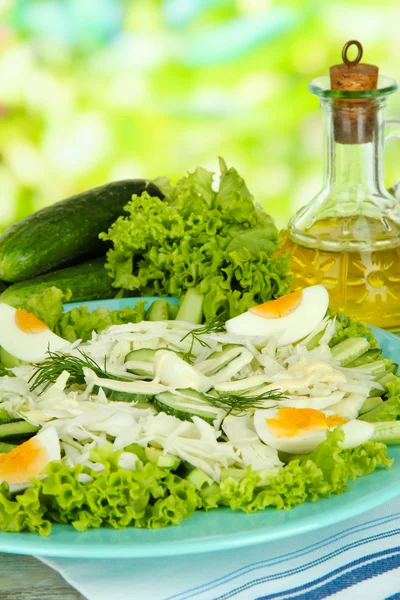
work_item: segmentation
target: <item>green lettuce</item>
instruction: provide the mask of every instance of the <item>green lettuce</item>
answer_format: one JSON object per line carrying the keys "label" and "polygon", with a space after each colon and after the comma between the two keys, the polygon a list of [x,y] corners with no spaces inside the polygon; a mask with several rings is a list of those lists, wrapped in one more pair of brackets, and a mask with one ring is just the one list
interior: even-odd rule
{"label": "green lettuce", "polygon": [[[118,460],[122,451],[114,453],[107,447],[91,452],[91,459],[104,465],[104,470],[100,472],[81,465],[67,467],[58,462],[52,462],[44,470],[46,477],[40,480],[33,479],[33,485],[22,493],[12,496],[4,483],[0,489],[0,529],[4,531],[29,531],[48,536],[51,530],[51,523],[70,524],[80,532],[94,527],[109,526],[119,529],[129,526],[155,528],[178,524],[184,518],[189,516],[202,504],[194,485],[165,469],[161,469],[149,462],[133,471],[128,471],[118,466]],[[78,477],[82,475],[90,476],[93,481],[81,483]]]}
{"label": "green lettuce", "polygon": [[27,311],[32,313],[47,324],[51,330],[54,330],[61,318],[63,311],[63,303],[68,302],[71,297],[71,293],[69,290],[65,295],[58,287],[51,286],[41,293],[30,296],[24,303],[23,308]]}
{"label": "green lettuce", "polygon": [[388,392],[386,400],[376,408],[360,416],[359,419],[362,420],[375,423],[389,421],[395,421],[400,418],[400,377],[397,375],[395,379],[387,384]]}
{"label": "green lettuce", "polygon": [[137,323],[141,321],[145,318],[145,306],[146,302],[144,300],[136,303],[134,308],[129,307],[119,310],[110,311],[105,307],[101,307],[90,313],[87,306],[83,306],[78,308],[74,308],[66,313],[62,314],[54,330],[57,334],[71,342],[81,339],[85,341],[91,338],[93,330],[99,333],[112,325],[119,325],[127,323]]}
{"label": "green lettuce", "polygon": [[336,318],[337,329],[329,344],[331,347],[351,337],[365,337],[369,342],[371,348],[377,348],[378,344],[376,338],[375,338],[371,329],[367,324],[356,319],[345,315],[342,313],[328,310],[328,316]]}
{"label": "green lettuce", "polygon": [[245,311],[251,306],[277,297],[290,291],[289,280],[289,256],[276,254],[280,244],[278,232],[269,215],[257,207],[243,180],[233,168],[228,169],[222,159],[219,191],[214,191],[212,186],[214,174],[200,167],[173,186],[163,186],[168,195],[162,200],[151,197],[145,192],[139,197],[135,195],[125,208],[127,216],[118,218],[107,233],[100,234],[101,239],[112,242],[113,246],[108,252],[106,267],[114,281],[114,286],[134,293],[183,296],[188,289],[193,288],[204,297],[203,311],[207,321],[219,314],[225,314],[231,317]]}
{"label": "green lettuce", "polygon": [[[45,536],[51,532],[51,523],[71,524],[75,529],[82,531],[95,527],[107,526],[119,529],[125,527],[158,528],[170,525],[176,525],[199,509],[208,510],[224,506],[250,513],[270,507],[280,509],[289,509],[305,501],[342,493],[348,489],[348,481],[371,473],[377,468],[390,466],[392,462],[388,457],[384,443],[369,441],[354,449],[344,450],[339,446],[345,435],[338,427],[311,455],[294,459],[283,468],[264,472],[253,472],[249,467],[240,479],[230,476],[217,483],[209,483],[210,479],[206,476],[199,487],[176,472],[160,468],[148,461],[133,471],[127,471],[117,465],[121,452],[112,452],[112,447],[107,445],[91,453],[91,459],[104,465],[104,471],[98,471],[82,465],[68,467],[59,462],[50,463],[44,470],[46,477],[42,479],[33,479],[31,487],[13,496],[5,483],[0,488],[0,531],[31,531]],[[80,481],[82,474],[92,479],[84,483]]]}
{"label": "green lettuce", "polygon": [[349,488],[348,481],[371,473],[379,467],[390,467],[393,461],[388,457],[385,444],[378,442],[367,442],[354,449],[344,450],[339,446],[344,437],[343,431],[339,427],[327,434],[327,438],[312,454],[291,460],[284,468],[265,475],[249,470],[239,481],[230,476],[219,484],[205,485],[200,491],[204,509],[210,509],[219,506],[228,506],[233,509],[240,509],[246,512],[253,512],[270,507],[281,509],[289,509],[307,500],[314,501],[322,497],[327,497],[333,494],[341,494]]}

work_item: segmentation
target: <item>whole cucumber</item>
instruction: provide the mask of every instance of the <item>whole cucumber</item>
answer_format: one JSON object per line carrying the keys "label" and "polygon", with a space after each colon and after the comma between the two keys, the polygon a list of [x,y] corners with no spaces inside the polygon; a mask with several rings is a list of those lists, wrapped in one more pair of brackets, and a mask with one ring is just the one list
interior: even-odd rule
{"label": "whole cucumber", "polygon": [[0,236],[0,279],[11,283],[26,280],[61,267],[73,264],[89,258],[104,255],[107,247],[98,237],[101,232],[106,231],[119,216],[123,214],[123,209],[134,194],[141,195],[145,190],[151,195],[163,198],[163,194],[154,184],[142,179],[113,182],[81,193],[44,208],[13,225]]}
{"label": "whole cucumber", "polygon": [[16,308],[24,307],[26,300],[33,295],[42,293],[48,288],[54,286],[66,293],[70,290],[72,295],[69,301],[74,302],[102,299],[108,299],[113,297],[117,294],[117,289],[112,287],[112,281],[104,267],[105,260],[105,256],[103,256],[83,263],[56,271],[25,281],[13,284],[6,289],[0,296],[0,302],[4,302]]}

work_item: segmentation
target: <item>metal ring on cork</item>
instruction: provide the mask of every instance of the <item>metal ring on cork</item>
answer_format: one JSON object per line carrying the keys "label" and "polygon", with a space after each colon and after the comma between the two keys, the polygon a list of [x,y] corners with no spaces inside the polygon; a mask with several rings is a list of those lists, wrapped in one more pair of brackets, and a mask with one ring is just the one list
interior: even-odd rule
{"label": "metal ring on cork", "polygon": [[[342,52],[342,57],[343,63],[345,63],[348,67],[352,67],[357,65],[361,61],[363,54],[363,48],[361,43],[357,40],[349,40],[344,46]],[[349,60],[347,56],[348,49],[353,45],[357,47],[358,53],[354,60]]]}

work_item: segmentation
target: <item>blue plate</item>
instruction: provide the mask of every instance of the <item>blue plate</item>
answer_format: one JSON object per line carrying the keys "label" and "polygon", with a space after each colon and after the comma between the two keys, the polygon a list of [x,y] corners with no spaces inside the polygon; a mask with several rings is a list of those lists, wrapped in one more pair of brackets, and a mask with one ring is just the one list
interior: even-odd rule
{"label": "blue plate", "polygon": [[[124,530],[100,529],[79,533],[71,526],[53,525],[51,535],[45,538],[29,533],[0,533],[0,551],[12,553],[47,556],[97,558],[117,558],[167,556],[209,552],[240,547],[287,538],[331,525],[358,515],[400,495],[400,447],[391,447],[388,454],[396,460],[390,469],[384,469],[350,483],[350,490],[342,495],[320,500],[314,503],[307,502],[289,511],[267,509],[253,515],[227,509],[219,509],[204,513],[199,511],[176,527],[154,530],[128,528]],[[400,339],[394,335],[378,329],[373,330],[385,354],[400,363]],[[101,305],[113,309],[135,304],[137,299],[112,300],[86,303],[93,309]],[[67,305],[66,310],[72,307]]]}

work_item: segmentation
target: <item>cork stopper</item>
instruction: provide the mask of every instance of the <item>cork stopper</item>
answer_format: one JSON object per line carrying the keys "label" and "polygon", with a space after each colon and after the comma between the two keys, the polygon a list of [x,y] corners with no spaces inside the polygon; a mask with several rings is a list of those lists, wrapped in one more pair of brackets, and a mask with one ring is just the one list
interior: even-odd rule
{"label": "cork stopper", "polygon": [[[334,103],[334,127],[335,141],[344,144],[358,144],[371,142],[372,138],[375,119],[375,107],[371,99],[336,99]],[[350,40],[343,46],[342,55],[343,63],[332,66],[330,70],[331,89],[335,90],[357,92],[373,90],[377,88],[379,68],[374,65],[360,63],[363,53],[362,44],[356,40]],[[347,55],[350,46],[356,46],[358,51],[355,60],[350,60]]]}

